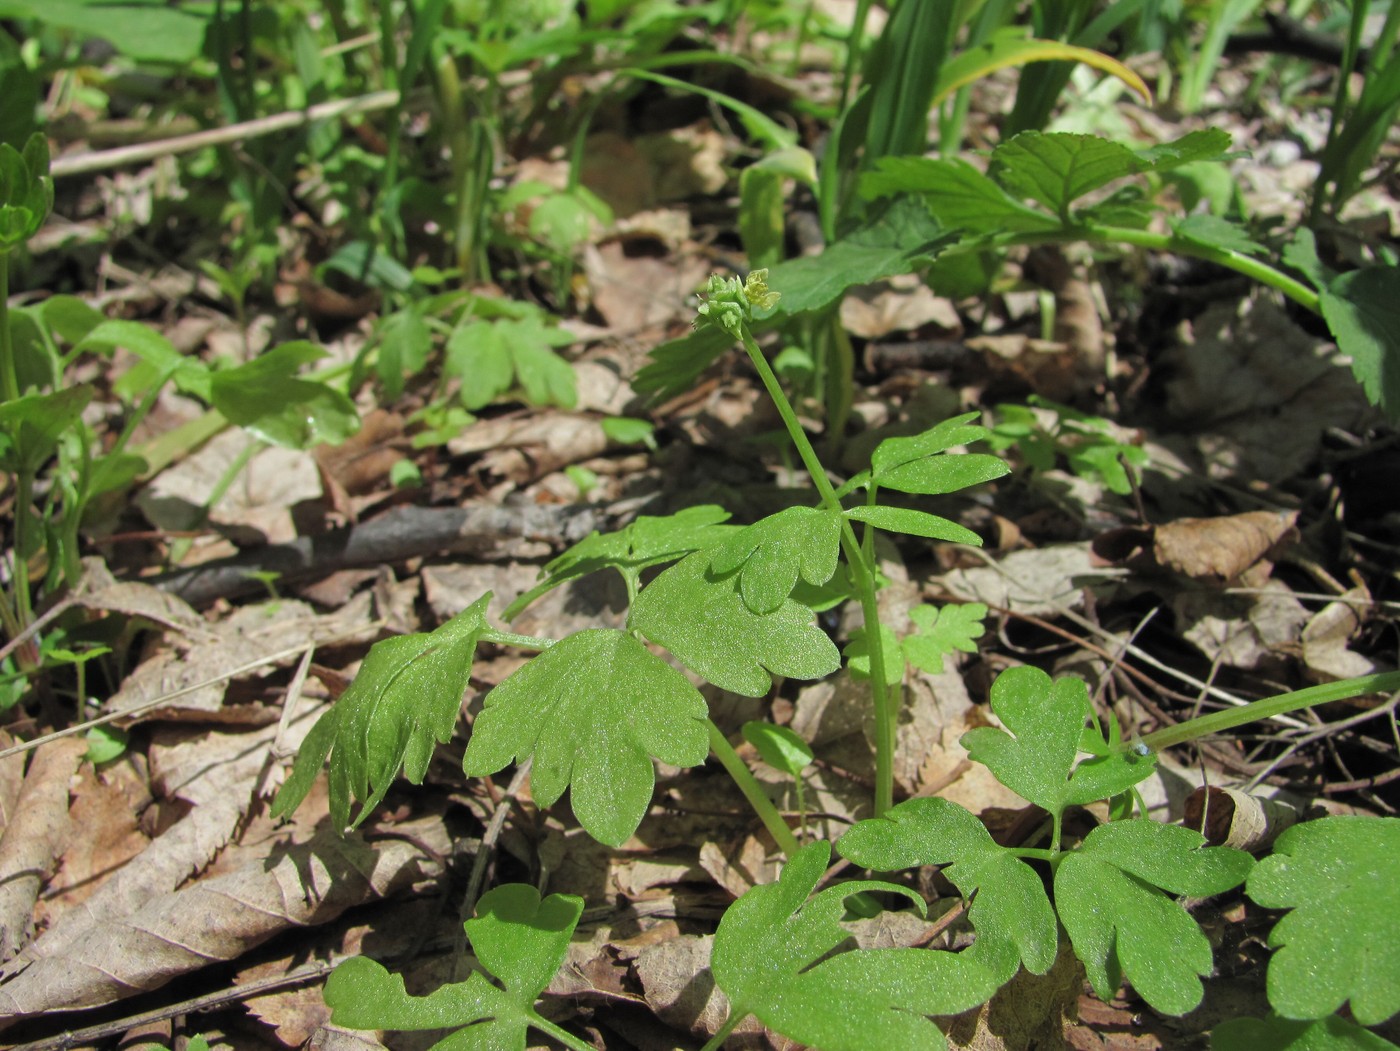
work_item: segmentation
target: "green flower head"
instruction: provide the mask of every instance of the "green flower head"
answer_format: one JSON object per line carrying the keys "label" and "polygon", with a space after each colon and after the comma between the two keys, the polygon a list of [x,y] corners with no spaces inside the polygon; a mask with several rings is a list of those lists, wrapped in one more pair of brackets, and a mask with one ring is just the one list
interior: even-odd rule
{"label": "green flower head", "polygon": [[751,322],[754,309],[769,309],[777,302],[780,294],[769,290],[766,282],[768,269],[758,269],[750,272],[745,281],[713,275],[709,279],[703,294],[705,299],[698,308],[697,326],[707,323],[719,326],[735,338],[739,338],[743,326]]}

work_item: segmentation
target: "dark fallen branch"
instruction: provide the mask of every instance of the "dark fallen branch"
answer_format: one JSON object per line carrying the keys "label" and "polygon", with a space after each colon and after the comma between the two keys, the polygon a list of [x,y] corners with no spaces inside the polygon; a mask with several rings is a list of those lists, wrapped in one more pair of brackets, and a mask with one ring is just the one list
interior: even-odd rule
{"label": "dark fallen branch", "polygon": [[255,574],[274,573],[278,584],[326,575],[343,569],[399,562],[413,557],[451,553],[489,560],[524,556],[524,544],[543,542],[558,550],[578,541],[602,524],[606,515],[585,506],[471,506],[463,508],[398,507],[369,522],[283,544],[249,549],[236,556],[169,573],[150,582],[198,607],[219,599],[263,592],[266,586]]}
{"label": "dark fallen branch", "polygon": [[[1225,54],[1238,54],[1260,52],[1289,55],[1337,66],[1341,65],[1345,44],[1339,39],[1318,31],[1283,13],[1267,12],[1263,15],[1269,29],[1262,31],[1231,34],[1225,48]],[[1363,47],[1357,54],[1355,72],[1366,72],[1370,52]]]}

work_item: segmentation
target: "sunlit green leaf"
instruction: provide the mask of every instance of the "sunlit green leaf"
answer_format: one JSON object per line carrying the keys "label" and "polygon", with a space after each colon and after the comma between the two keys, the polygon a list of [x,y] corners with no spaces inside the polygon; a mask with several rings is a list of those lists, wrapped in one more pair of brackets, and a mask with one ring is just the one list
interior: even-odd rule
{"label": "sunlit green leaf", "polygon": [[319,443],[340,444],[359,429],[359,418],[353,402],[345,394],[324,383],[298,377],[301,368],[324,357],[326,352],[312,343],[298,341],[277,346],[242,365],[213,373],[209,378],[209,400],[225,417],[264,441],[288,448],[307,449]]}
{"label": "sunlit green leaf", "polygon": [[910,664],[932,674],[941,674],[944,669],[943,657],[958,651],[969,653],[978,652],[974,640],[984,635],[985,628],[982,622],[989,610],[985,604],[972,602],[963,604],[952,603],[939,608],[923,604],[910,611],[909,616],[917,630],[904,638],[902,643],[903,653]]}
{"label": "sunlit green leaf", "polygon": [[744,739],[754,746],[765,763],[795,778],[814,760],[814,754],[810,745],[789,728],[761,721],[748,721],[740,728]]}
{"label": "sunlit green leaf", "polygon": [[744,528],[710,549],[710,568],[720,576],[739,570],[740,592],[748,608],[756,613],[769,613],[781,606],[788,598],[799,578],[813,585],[822,585],[835,573],[840,553],[840,516],[833,511],[800,506],[786,509]]}

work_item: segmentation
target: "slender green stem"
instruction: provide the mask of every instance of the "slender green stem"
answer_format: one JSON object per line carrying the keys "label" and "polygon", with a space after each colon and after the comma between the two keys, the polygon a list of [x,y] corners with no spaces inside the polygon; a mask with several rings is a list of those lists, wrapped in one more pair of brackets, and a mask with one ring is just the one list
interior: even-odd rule
{"label": "slender green stem", "polygon": [[748,1017],[748,1012],[739,1011],[732,1008],[724,1024],[719,1028],[712,1038],[703,1045],[701,1051],[718,1051],[739,1023]]}
{"label": "slender green stem", "polygon": [[17,484],[15,514],[15,536],[13,574],[17,616],[22,627],[27,627],[33,619],[28,566],[28,555],[32,523],[33,475],[29,470],[21,470],[16,477]]}
{"label": "slender green stem", "polygon": [[19,392],[8,313],[9,279],[9,252],[0,251],[0,393],[7,402],[19,398]]}
{"label": "slender green stem", "polygon": [[712,720],[706,719],[711,750],[730,775],[775,841],[780,850],[790,859],[800,848],[798,841],[782,816],[734,749]]}
{"label": "slender green stem", "polygon": [[1246,705],[1203,715],[1149,734],[1134,742],[1124,742],[1117,747],[1116,751],[1126,751],[1141,744],[1155,751],[1195,740],[1257,721],[1291,713],[1304,708],[1369,694],[1400,692],[1400,672],[1390,672],[1342,680],[1254,701]]}
{"label": "slender green stem", "polygon": [[529,1020],[531,1026],[547,1034],[559,1042],[575,1051],[595,1051],[593,1045],[585,1042],[571,1034],[559,1026],[532,1011]]}
{"label": "slender green stem", "polygon": [[876,763],[875,816],[881,815],[893,805],[893,766],[895,715],[885,673],[873,559],[868,559],[814,449],[763,352],[745,325],[740,328],[741,340],[782,420],[825,507],[840,516],[842,547],[851,570],[853,582],[862,608],[867,645],[871,662],[870,678],[875,721]]}
{"label": "slender green stem", "polygon": [[542,651],[554,645],[556,640],[548,638],[530,636],[492,629],[487,629],[480,637],[480,641]]}

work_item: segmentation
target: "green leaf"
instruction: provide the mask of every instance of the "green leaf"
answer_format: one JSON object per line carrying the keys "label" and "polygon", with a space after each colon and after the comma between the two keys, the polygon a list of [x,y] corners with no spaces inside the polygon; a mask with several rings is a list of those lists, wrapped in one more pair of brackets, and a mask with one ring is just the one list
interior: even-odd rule
{"label": "green leaf", "polygon": [[[464,923],[474,954],[485,971],[473,971],[467,981],[442,986],[426,996],[408,996],[403,979],[362,955],[339,965],[327,981],[323,995],[335,1024],[356,1029],[388,1029],[406,1031],[449,1029],[458,1031],[432,1046],[440,1051],[469,1048],[496,1051],[526,1048],[526,1029],[543,1021],[533,1005],[563,963],[584,903],[576,896],[554,894],[542,900],[534,887],[509,883],[486,892],[477,904],[477,917]],[[501,984],[494,984],[486,974],[494,974]]]}
{"label": "green leaf", "polygon": [[989,175],[1014,197],[1030,198],[1065,219],[1069,219],[1069,205],[1083,195],[1120,178],[1138,173],[1149,166],[1133,150],[1123,144],[1095,136],[1069,133],[1047,133],[1029,131],[1017,135],[993,149]]}
{"label": "green leaf", "polygon": [[740,591],[746,605],[753,613],[766,614],[776,610],[787,600],[799,578],[813,585],[823,584],[834,574],[840,555],[841,516],[829,510],[799,506],[786,509],[752,524],[710,549],[710,570],[721,576],[739,570]]}
{"label": "green leaf", "polygon": [[1400,341],[1400,267],[1370,267],[1340,275],[1321,292],[1321,310],[1341,352],[1351,358],[1351,368],[1372,404],[1380,406],[1391,420],[1400,420]]}
{"label": "green leaf", "polygon": [[1230,133],[1220,128],[1194,130],[1173,141],[1136,151],[1151,171],[1164,172],[1184,165],[1208,161],[1221,161],[1237,155],[1231,152],[1233,143]]}
{"label": "green leaf", "polygon": [[97,726],[90,729],[85,736],[88,743],[88,749],[84,756],[85,760],[95,765],[110,761],[124,754],[128,745],[128,732],[112,726]]}
{"label": "green leaf", "polygon": [[814,760],[814,754],[807,742],[789,728],[761,721],[748,721],[742,725],[742,736],[758,751],[761,758],[771,766],[795,778]]}
{"label": "green leaf", "polygon": [[1211,1031],[1211,1051],[1256,1051],[1266,1048],[1270,1051],[1397,1051],[1396,1045],[1340,1016],[1333,1015],[1316,1021],[1296,1021],[1273,1016],[1264,1019],[1236,1018],[1226,1020]]}
{"label": "green leaf", "polygon": [[339,444],[358,431],[360,422],[353,401],[327,384],[297,377],[300,367],[324,358],[326,351],[310,342],[298,341],[276,346],[243,365],[213,373],[209,379],[210,403],[232,422],[269,444],[304,450],[320,443]]}
{"label": "green leaf", "polygon": [[872,481],[877,485],[908,493],[935,495],[957,491],[1008,474],[1011,467],[998,457],[986,454],[937,455],[952,448],[988,438],[989,433],[984,427],[968,424],[979,414],[967,413],[947,420],[916,436],[889,438],[881,442],[872,455]]}
{"label": "green leaf", "polygon": [[719,327],[705,325],[694,329],[682,336],[659,345],[650,352],[648,363],[637,372],[632,381],[632,388],[638,395],[651,397],[655,400],[664,400],[690,389],[701,374],[715,361],[734,346],[735,339]]}
{"label": "green leaf", "polygon": [[645,588],[632,608],[629,625],[673,653],[681,662],[718,687],[746,696],[763,697],[772,685],[769,673],[800,679],[820,679],[839,668],[840,658],[834,643],[814,624],[811,610],[787,598],[771,613],[755,614],[740,596],[738,572],[718,576],[708,569],[709,552],[697,551],[663,572]]}
{"label": "green leaf", "polygon": [[982,822],[958,804],[938,798],[915,798],[896,805],[879,818],[857,822],[838,840],[838,852],[858,865],[878,871],[896,871],[924,865],[948,865],[943,874],[955,884],[964,899],[973,901],[968,915],[980,940],[994,940],[1013,946],[1017,958],[1033,973],[1045,974],[1053,964],[1057,955],[1058,925],[1040,874],[1010,851],[996,844]]}
{"label": "green leaf", "polygon": [[899,274],[909,273],[926,264],[956,238],[931,218],[927,209],[913,199],[902,199],[894,202],[872,221],[828,246],[821,254],[779,263],[769,269],[768,285],[783,296],[777,308],[762,320],[776,320],[826,308],[837,302],[848,289]]}
{"label": "green leaf", "polygon": [[94,392],[90,385],[81,384],[46,394],[26,395],[0,405],[0,469],[16,474],[35,475],[54,452],[60,440],[71,427],[77,425]]}
{"label": "green leaf", "polygon": [[944,669],[943,657],[956,651],[976,653],[977,647],[974,641],[985,633],[983,621],[989,609],[985,604],[973,602],[962,604],[948,604],[941,609],[928,605],[921,605],[911,610],[908,616],[918,630],[904,638],[902,645],[904,655],[910,664],[932,674],[941,674]]}
{"label": "green leaf", "polygon": [[545,565],[541,571],[541,582],[513,602],[504,612],[503,619],[508,622],[540,596],[568,581],[606,569],[614,569],[635,584],[642,571],[653,566],[678,560],[693,551],[711,546],[737,531],[738,527],[723,525],[731,515],[718,505],[696,505],[669,516],[639,516],[624,528],[605,534],[594,532]]}
{"label": "green leaf", "polygon": [[[381,801],[401,769],[410,783],[422,783],[436,743],[445,743],[453,733],[466,690],[477,641],[488,629],[484,613],[491,597],[489,593],[431,633],[415,633],[375,643],[350,687],[316,724],[299,751],[290,776],[277,795],[271,812],[282,817],[294,811],[309,791],[329,752],[335,749],[329,782],[331,815],[338,829],[359,825]],[[350,820],[350,797],[364,801],[352,824]]]}
{"label": "green leaf", "polygon": [[1022,66],[1037,62],[1081,62],[1116,77],[1146,100],[1150,102],[1151,93],[1139,75],[1115,59],[1101,52],[1056,40],[1028,38],[1023,27],[1005,27],[993,33],[986,41],[963,50],[942,64],[932,105],[937,106],[958,90],[1001,69]]}
{"label": "green leaf", "polygon": [[981,546],[981,536],[947,519],[917,510],[878,505],[852,508],[846,512],[846,517],[887,531],[977,546]]}
{"label": "green leaf", "polygon": [[492,691],[474,725],[463,763],[467,776],[486,776],[513,762],[533,757],[532,794],[538,805],[549,807],[572,785],[571,804],[580,824],[598,841],[617,847],[633,833],[650,805],[654,783],[653,757],[682,768],[703,763],[708,753],[707,705],[697,689],[680,673],[624,631],[593,629],[572,634],[528,662]]}
{"label": "green leaf", "polygon": [[1175,235],[1195,245],[1235,252],[1247,255],[1261,255],[1267,253],[1267,249],[1249,236],[1248,232],[1242,225],[1212,214],[1196,214],[1172,223]]}
{"label": "green leaf", "polygon": [[1210,942],[1181,904],[1165,893],[1198,896],[1222,893],[1244,881],[1254,861],[1246,852],[1220,847],[1202,847],[1206,839],[1193,830],[1141,819],[1098,826],[1086,837],[1080,849],[1064,857],[1056,870],[1054,883],[1057,911],[1097,995],[1107,1003],[1125,975],[1141,997],[1163,1014],[1182,1015],[1197,1007],[1203,994],[1200,977],[1210,975],[1213,966]]}
{"label": "green leaf", "polygon": [[[856,680],[870,679],[872,663],[865,627],[852,630],[849,643],[842,651],[847,660],[849,673]],[[903,680],[904,662],[898,637],[886,625],[880,624],[882,662],[884,666],[884,679],[887,684],[898,684]]]}
{"label": "green leaf", "polygon": [[986,726],[969,731],[960,739],[974,761],[984,763],[1003,785],[1049,812],[1057,820],[1068,805],[1081,805],[1119,794],[1151,775],[1155,759],[1128,753],[1102,755],[1075,765],[1085,725],[1091,713],[1086,683],[1077,677],[1063,677],[1053,680],[1037,667],[1019,666],[1004,671],[991,686],[991,708],[1011,732]]}
{"label": "green leaf", "polygon": [[163,6],[138,3],[94,3],[89,0],[44,0],[40,3],[21,0],[0,0],[0,18],[34,19],[50,27],[72,30],[79,34],[106,40],[120,53],[134,60],[182,66],[198,58],[203,42],[208,18]]}
{"label": "green leaf", "polygon": [[208,400],[210,393],[210,368],[197,358],[180,353],[166,337],[145,324],[123,320],[102,321],[90,329],[75,346],[75,352],[109,353],[118,347],[124,348],[138,358],[141,364],[127,371],[116,381],[115,389],[123,398],[135,401],[171,379],[181,391]]}
{"label": "green leaf", "polygon": [[536,405],[551,404],[570,409],[578,402],[574,369],[552,348],[572,344],[576,338],[556,326],[546,324],[538,314],[531,314],[524,317],[471,322],[454,332],[446,346],[445,371],[462,379],[461,398],[468,409],[477,410],[494,401],[516,386],[522,388],[526,401]]}
{"label": "green leaf", "polygon": [[1326,287],[1336,276],[1335,272],[1323,264],[1318,256],[1315,235],[1312,230],[1305,226],[1300,226],[1295,232],[1292,239],[1282,250],[1281,259],[1284,264],[1297,270],[1316,288],[1321,289]]}
{"label": "green leaf", "polygon": [[879,160],[876,169],[861,176],[859,186],[861,195],[868,200],[907,194],[922,194],[928,210],[943,228],[976,235],[1058,230],[1061,226],[1057,220],[1025,205],[1010,195],[989,177],[962,160],[915,157],[884,157]]}
{"label": "green leaf", "polygon": [[1400,819],[1353,816],[1335,816],[1294,826],[1278,838],[1271,855],[1261,861],[1249,878],[1248,895],[1264,907],[1293,910],[1272,929],[1268,943],[1275,951],[1268,968],[1267,986],[1270,1003],[1277,1012],[1291,1018],[1314,1019],[1330,1014],[1348,1000],[1355,1020],[1365,1025],[1376,1025],[1400,1011],[1400,891],[1395,877],[1400,868]]}
{"label": "green leaf", "polygon": [[946,1046],[943,1035],[927,1016],[954,1014],[986,1001],[1000,984],[995,975],[965,955],[911,948],[835,951],[850,935],[840,923],[847,898],[862,892],[881,892],[909,897],[922,910],[922,903],[908,889],[877,881],[856,881],[829,887],[809,899],[830,859],[830,843],[817,841],[790,858],[777,883],[755,886],[726,911],[715,936],[711,968],[716,982],[730,998],[734,1014],[757,1016],[765,1025],[797,1042],[828,1051],[925,1051]]}
{"label": "green leaf", "polygon": [[377,328],[377,353],[376,370],[388,399],[396,399],[404,392],[404,374],[416,374],[424,367],[432,348],[432,335],[421,312],[411,306],[392,313],[382,319]]}
{"label": "green leaf", "polygon": [[612,442],[623,445],[644,445],[651,449],[656,450],[656,442],[654,437],[655,427],[649,420],[629,417],[605,417],[599,423],[606,437]]}

